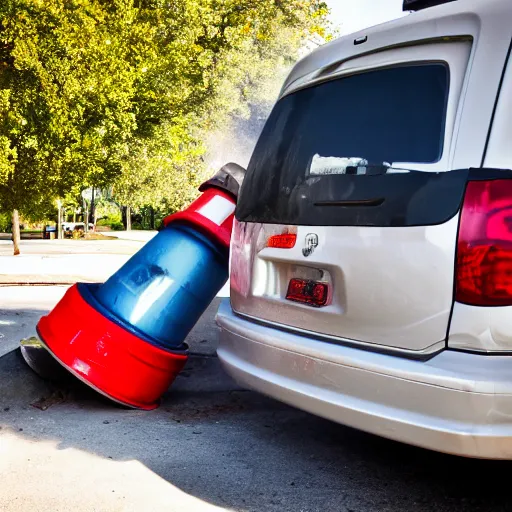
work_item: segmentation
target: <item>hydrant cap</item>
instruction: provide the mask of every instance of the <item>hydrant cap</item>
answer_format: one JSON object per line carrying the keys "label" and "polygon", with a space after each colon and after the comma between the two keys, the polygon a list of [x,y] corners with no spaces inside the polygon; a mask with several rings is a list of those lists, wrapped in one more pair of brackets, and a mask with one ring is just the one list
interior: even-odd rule
{"label": "hydrant cap", "polygon": [[205,182],[199,187],[199,191],[202,192],[211,187],[217,187],[232,194],[236,198],[238,198],[239,191],[243,181],[246,171],[243,167],[235,163],[228,163],[221,168],[214,176]]}

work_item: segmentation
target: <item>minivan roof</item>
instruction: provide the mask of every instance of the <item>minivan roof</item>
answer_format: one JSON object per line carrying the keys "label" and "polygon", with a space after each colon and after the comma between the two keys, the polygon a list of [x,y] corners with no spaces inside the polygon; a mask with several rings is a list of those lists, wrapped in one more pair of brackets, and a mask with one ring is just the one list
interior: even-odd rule
{"label": "minivan roof", "polygon": [[495,48],[500,55],[504,45],[507,49],[510,42],[510,20],[512,16],[512,2],[508,0],[458,0],[419,11],[393,21],[382,24],[339,38],[320,47],[297,63],[286,80],[281,92],[281,96],[314,81],[325,78],[334,73],[339,66],[351,59],[383,51],[387,49],[426,43],[441,40],[468,38],[477,40],[484,34],[486,47]]}

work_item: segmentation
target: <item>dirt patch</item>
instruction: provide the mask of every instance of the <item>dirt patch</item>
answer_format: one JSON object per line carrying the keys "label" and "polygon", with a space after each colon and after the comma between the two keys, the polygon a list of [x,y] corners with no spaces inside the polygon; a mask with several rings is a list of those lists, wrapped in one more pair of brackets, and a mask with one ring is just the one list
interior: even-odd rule
{"label": "dirt patch", "polygon": [[65,392],[61,390],[56,390],[48,396],[42,397],[29,405],[33,407],[38,409],[42,411],[46,411],[50,406],[60,404],[66,401],[68,398]]}
{"label": "dirt patch", "polygon": [[80,240],[117,240],[117,238],[113,236],[104,235],[104,234],[97,232],[88,232],[90,233],[85,233],[83,237],[80,238]]}

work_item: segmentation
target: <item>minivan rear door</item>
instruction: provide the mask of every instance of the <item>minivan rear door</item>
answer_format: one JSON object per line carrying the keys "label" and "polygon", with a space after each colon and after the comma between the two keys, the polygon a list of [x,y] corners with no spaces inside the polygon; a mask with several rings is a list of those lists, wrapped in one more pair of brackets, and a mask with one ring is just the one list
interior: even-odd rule
{"label": "minivan rear door", "polygon": [[[470,41],[454,41],[393,50],[346,64],[330,78],[285,95],[277,103],[265,127],[250,162],[237,207],[231,259],[231,301],[234,311],[244,316],[336,342],[351,342],[416,354],[427,354],[444,346],[453,296],[453,279],[458,217],[468,171],[452,171],[454,140],[471,45]],[[329,296],[326,305],[318,308],[286,298],[291,279],[328,284]],[[289,234],[296,238],[293,247],[276,247],[268,241],[276,234]]]}

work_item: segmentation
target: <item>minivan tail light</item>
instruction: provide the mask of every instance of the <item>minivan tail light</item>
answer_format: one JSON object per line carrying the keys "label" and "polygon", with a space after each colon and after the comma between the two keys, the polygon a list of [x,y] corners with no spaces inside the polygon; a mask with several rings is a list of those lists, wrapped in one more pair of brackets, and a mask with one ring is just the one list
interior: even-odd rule
{"label": "minivan tail light", "polygon": [[267,243],[267,247],[273,248],[277,248],[290,249],[294,247],[296,243],[297,235],[295,234],[290,233],[286,234],[274,235],[269,237]]}
{"label": "minivan tail light", "polygon": [[328,284],[309,280],[297,279],[290,279],[286,299],[318,307],[325,306],[328,298]]}
{"label": "minivan tail light", "polygon": [[472,181],[468,183],[462,208],[457,249],[456,276],[455,281],[456,301],[477,306],[512,306],[512,180],[499,179],[490,181]]}

